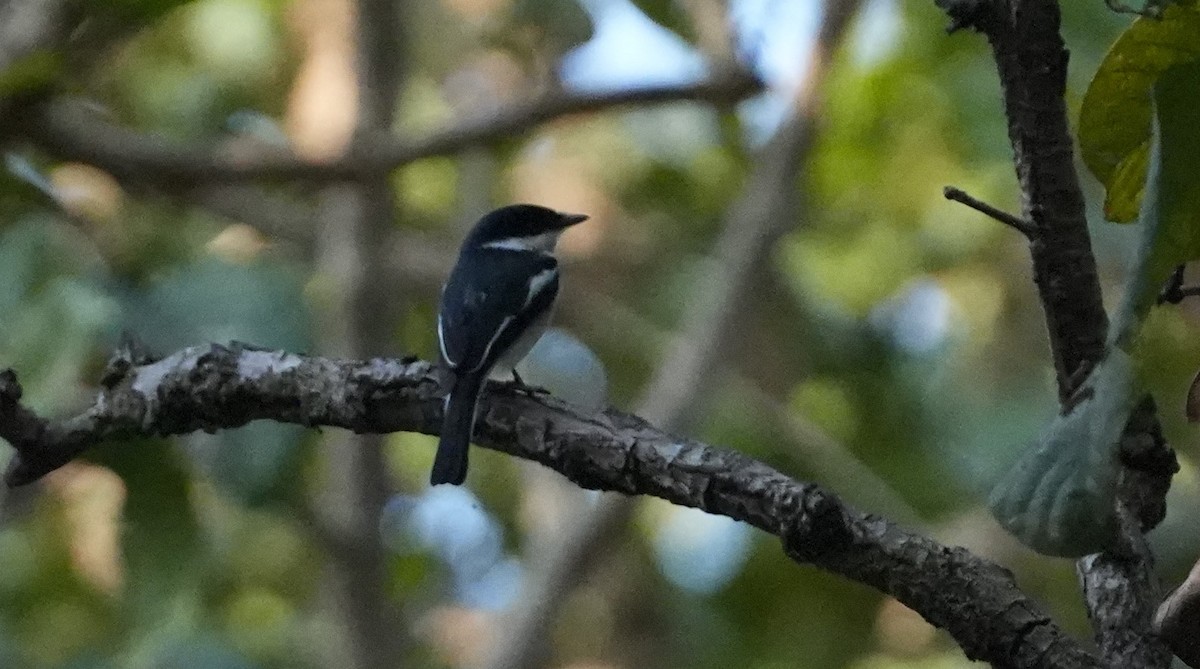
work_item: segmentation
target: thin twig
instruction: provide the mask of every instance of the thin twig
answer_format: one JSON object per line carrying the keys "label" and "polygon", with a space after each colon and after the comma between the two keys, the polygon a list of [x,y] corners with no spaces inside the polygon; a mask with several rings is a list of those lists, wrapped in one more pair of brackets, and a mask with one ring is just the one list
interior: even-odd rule
{"label": "thin twig", "polygon": [[1200,296],[1200,285],[1194,285],[1181,288],[1178,293],[1180,301],[1189,297]]}
{"label": "thin twig", "polygon": [[1165,303],[1174,304],[1178,304],[1188,297],[1196,296],[1200,295],[1200,285],[1186,286],[1183,285],[1184,279],[1185,265],[1179,265],[1175,269],[1160,293],[1156,303],[1160,305]]}
{"label": "thin twig", "polygon": [[568,115],[596,112],[626,106],[642,106],[686,101],[732,103],[760,92],[764,86],[755,76],[742,70],[693,83],[631,89],[601,93],[566,93],[557,90],[543,97],[479,118],[468,119],[417,140],[407,141],[380,130],[361,135],[346,155],[328,162],[306,161],[276,149],[253,155],[229,155],[211,147],[182,144],[113,124],[101,118],[84,102],[59,99],[35,108],[18,119],[21,132],[46,151],[60,158],[92,164],[117,176],[170,188],[258,180],[352,181],[380,175],[422,158],[455,153],[471,146],[493,142],[525,132],[548,121]]}
{"label": "thin twig", "polygon": [[1073,390],[1068,379],[1086,361],[1097,362],[1103,357],[1108,325],[1086,219],[1085,203],[1076,167],[1065,98],[1068,56],[1060,31],[1061,13],[1057,0],[934,0],[957,20],[986,34],[998,69],[1016,174],[1022,192],[1020,217],[1035,224],[1038,237],[1030,247],[1035,281],[1045,315],[1060,401],[1067,401]]}
{"label": "thin twig", "polygon": [[1008,213],[982,201],[953,186],[945,186],[942,193],[946,199],[961,203],[994,219],[1018,231],[1031,240],[1037,236],[1037,228],[1035,224]]}

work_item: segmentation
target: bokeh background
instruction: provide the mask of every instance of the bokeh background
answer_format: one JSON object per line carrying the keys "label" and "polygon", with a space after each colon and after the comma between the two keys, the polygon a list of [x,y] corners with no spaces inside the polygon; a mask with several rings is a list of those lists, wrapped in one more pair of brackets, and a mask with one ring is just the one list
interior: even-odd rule
{"label": "bokeh background", "polygon": [[[465,230],[483,211],[524,200],[593,216],[563,237],[564,289],[555,335],[529,361],[534,379],[570,395],[569,378],[594,357],[585,386],[631,412],[652,404],[644,392],[679,348],[704,330],[705,301],[727,281],[727,240],[767,163],[765,157],[798,109],[808,110],[810,140],[787,148],[796,165],[774,175],[792,197],[720,318],[728,319],[702,376],[675,381],[671,428],[831,487],[854,505],[1000,561],[1074,633],[1089,636],[1071,561],[1036,557],[1002,532],[980,504],[990,482],[1055,411],[1053,375],[1023,237],[941,196],[949,184],[1013,212],[1019,209],[994,64],[982,37],[945,33],[946,19],[929,0],[863,1],[828,59],[814,56],[823,3],[780,0],[637,2],[622,0],[201,0],[98,0],[82,4],[79,34],[56,78],[106,119],[143,133],[255,155],[286,149],[318,162],[342,153],[360,124],[410,139],[542,99],[685,84],[740,64],[762,77],[767,90],[743,100],[626,106],[552,119],[514,137],[406,164],[383,178],[348,184],[281,181],[183,188],[58,159],[33,145],[9,145],[0,192],[0,364],[18,370],[31,407],[61,416],[87,405],[108,356],[125,330],[159,353],[214,340],[341,355],[437,354],[433,322],[439,288]],[[403,433],[375,439],[266,423],[220,434],[108,444],[30,488],[7,492],[0,527],[0,666],[39,668],[528,667],[780,667],[877,669],[968,666],[954,644],[904,607],[866,587],[788,561],[774,540],[736,522],[640,499],[586,544],[521,662],[497,661],[566,542],[604,501],[535,466],[476,448],[467,486],[427,488],[435,438]],[[1168,579],[1189,567],[1197,551],[1195,433],[1182,422],[1182,397],[1200,360],[1196,315],[1187,303],[1153,317],[1150,369],[1168,435],[1184,457],[1166,524],[1152,535]],[[1072,114],[1105,49],[1130,20],[1095,2],[1066,2],[1063,31],[1072,55],[1068,99]],[[1106,300],[1116,298],[1136,231],[1100,220],[1101,190],[1083,170]],[[397,21],[375,27],[387,48],[361,56],[357,12],[382,12]],[[356,94],[358,80],[371,82],[371,103]]]}

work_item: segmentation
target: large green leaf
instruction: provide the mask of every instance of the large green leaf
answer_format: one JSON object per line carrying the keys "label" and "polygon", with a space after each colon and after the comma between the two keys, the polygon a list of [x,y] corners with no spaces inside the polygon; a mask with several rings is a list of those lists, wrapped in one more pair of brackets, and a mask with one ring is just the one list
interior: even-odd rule
{"label": "large green leaf", "polygon": [[1139,218],[1143,226],[1141,246],[1121,306],[1116,315],[1110,340],[1129,350],[1146,314],[1155,303],[1162,287],[1176,266],[1200,257],[1200,190],[1197,186],[1197,178],[1200,173],[1200,59],[1170,68],[1162,74],[1154,90],[1155,113],[1153,120],[1154,139],[1149,151],[1146,193],[1141,203]]}
{"label": "large green leaf", "polygon": [[1165,280],[1177,265],[1200,256],[1200,190],[1195,187],[1196,175],[1200,173],[1200,107],[1194,101],[1200,86],[1200,59],[1172,67],[1162,74],[1154,88],[1154,109],[1146,193],[1141,204],[1142,242],[1109,337],[1108,353],[1079,392],[1080,401],[1068,412],[1056,419],[993,488],[988,505],[1001,524],[1032,548],[1050,555],[1077,556],[1101,550],[1111,536],[1115,521],[1114,497],[1120,466],[1118,454],[1122,430],[1145,391],[1136,372],[1137,335]]}
{"label": "large green leaf", "polygon": [[[1131,25],[1112,46],[1088,88],[1083,101],[1079,124],[1079,138],[1082,158],[1092,172],[1106,187],[1108,194],[1105,205],[1105,214],[1110,220],[1125,222],[1133,220],[1137,211],[1145,175],[1145,158],[1150,137],[1151,115],[1151,89],[1160,74],[1171,66],[1200,56],[1200,6],[1192,2],[1185,5],[1173,5],[1165,10],[1161,19],[1140,18]],[[1200,104],[1200,89],[1190,92],[1195,104]]]}

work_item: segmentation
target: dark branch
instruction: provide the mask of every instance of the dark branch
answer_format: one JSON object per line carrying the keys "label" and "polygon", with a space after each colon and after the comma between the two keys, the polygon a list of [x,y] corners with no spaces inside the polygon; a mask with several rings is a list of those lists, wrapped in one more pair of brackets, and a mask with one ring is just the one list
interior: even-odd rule
{"label": "dark branch", "polygon": [[1186,297],[1183,293],[1183,284],[1186,265],[1181,264],[1175,268],[1162,289],[1155,303],[1159,305],[1166,303],[1177,304]]}
{"label": "dark branch", "polygon": [[[1061,404],[1067,407],[1082,376],[1077,370],[1092,368],[1104,355],[1108,324],[1086,222],[1084,201],[1075,166],[1064,97],[1067,77],[1068,54],[1060,34],[1061,13],[1057,0],[935,0],[951,17],[954,27],[971,27],[987,35],[998,68],[1013,157],[1022,196],[1021,219],[1032,222],[1038,232],[1030,245],[1035,281],[1043,307]],[[1114,666],[1167,667],[1160,643],[1150,631],[1149,613],[1157,596],[1156,577],[1149,569],[1153,559],[1144,541],[1116,541],[1126,549],[1123,553],[1110,551],[1078,564],[1103,659]],[[1122,440],[1122,481],[1118,493],[1118,513],[1138,519],[1131,532],[1147,531],[1161,520],[1175,456],[1161,438],[1153,403],[1143,403],[1130,419]],[[1131,658],[1139,661],[1131,666],[1123,663]]]}
{"label": "dark branch", "polygon": [[1045,314],[1052,355],[1057,375],[1060,400],[1066,400],[1074,390],[1068,382],[1073,372],[1086,362],[1097,363],[1103,356],[1107,322],[1085,215],[1084,200],[1075,166],[1064,95],[1067,75],[1068,55],[1059,32],[1061,15],[1056,0],[978,1],[974,25],[988,36],[998,68],[1016,170],[1022,194],[1022,219],[1033,222],[1039,232],[1031,247],[1035,279]]}
{"label": "dark branch", "polygon": [[1084,558],[1077,563],[1077,570],[1101,657],[1111,667],[1169,667],[1171,658],[1161,639],[1149,631],[1162,594],[1152,555],[1143,534],[1159,523],[1166,514],[1165,498],[1172,476],[1179,468],[1173,451],[1167,447],[1158,420],[1153,400],[1147,396],[1136,409],[1126,426],[1122,442],[1121,459],[1124,466],[1119,484],[1117,511],[1119,533],[1109,550]]}
{"label": "dark branch", "polygon": [[942,193],[946,199],[961,203],[1021,232],[1025,237],[1031,240],[1036,236],[1037,230],[1034,224],[1006,212],[975,198],[958,188],[951,186],[945,186]]}
{"label": "dark branch", "polygon": [[951,21],[947,28],[947,33],[953,33],[963,29],[974,29],[982,32],[986,30],[988,26],[999,18],[999,3],[992,0],[935,0],[935,4],[947,14]]}
{"label": "dark branch", "polygon": [[361,137],[344,157],[322,163],[302,160],[285,151],[267,152],[246,156],[229,155],[214,148],[181,144],[110,123],[82,102],[58,100],[28,109],[17,120],[24,135],[57,158],[93,164],[123,179],[176,188],[190,186],[261,180],[351,181],[379,175],[422,158],[453,153],[468,147],[514,136],[555,118],[625,106],[691,101],[731,104],[762,91],[764,86],[752,73],[736,72],[691,84],[631,89],[598,94],[557,92],[482,118],[468,120],[415,141],[403,141],[383,132],[376,137]]}
{"label": "dark branch", "polygon": [[[881,518],[857,513],[820,486],[796,481],[743,455],[663,433],[639,418],[613,409],[586,414],[549,396],[530,397],[507,388],[491,388],[482,401],[477,441],[483,446],[542,463],[586,488],[652,496],[741,520],[781,538],[785,552],[796,561],[815,565],[888,593],[952,634],[969,657],[1008,667],[1095,667],[1099,664],[1015,586],[1011,573],[960,548],[949,547],[907,532]],[[101,441],[139,435],[170,435],[233,428],[261,418],[309,426],[335,426],[369,434],[404,430],[435,434],[440,426],[441,400],[436,370],[425,361],[381,359],[354,361],[304,356],[235,345],[191,347],[152,363],[113,365],[94,404],[77,417],[55,422],[39,418],[20,405],[20,390],[11,371],[0,379],[0,433],[19,451],[7,476],[13,486],[33,481]]]}
{"label": "dark branch", "polygon": [[1188,297],[1200,296],[1200,285],[1183,286],[1184,278],[1185,265],[1179,265],[1174,271],[1157,298],[1157,304],[1178,304]]}
{"label": "dark branch", "polygon": [[[1076,567],[1101,656],[1109,667],[1170,667],[1172,653],[1155,637],[1145,633],[1153,618],[1160,596],[1158,579],[1154,576],[1152,554],[1146,546],[1139,522],[1130,511],[1122,506],[1120,516],[1122,546],[1118,549],[1090,555],[1080,560]],[[1129,619],[1137,619],[1139,624],[1129,625]]]}

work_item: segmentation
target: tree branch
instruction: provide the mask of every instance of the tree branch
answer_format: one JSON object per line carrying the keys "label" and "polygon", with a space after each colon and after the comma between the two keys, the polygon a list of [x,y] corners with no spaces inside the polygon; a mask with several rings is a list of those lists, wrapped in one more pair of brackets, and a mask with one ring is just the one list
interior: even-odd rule
{"label": "tree branch", "polygon": [[[811,564],[871,586],[893,596],[954,636],[968,657],[1006,667],[1099,667],[1098,663],[1017,588],[1009,571],[966,551],[906,532],[882,518],[857,513],[819,485],[798,482],[744,455],[663,433],[639,418],[614,409],[588,414],[548,396],[530,397],[509,388],[490,386],[481,403],[479,445],[550,466],[585,488],[656,497],[739,520],[780,537],[785,553],[798,563]],[[435,368],[424,361],[384,359],[361,361],[320,358],[233,344],[191,347],[149,364],[116,359],[94,404],[76,417],[54,422],[39,418],[20,404],[20,388],[10,370],[0,379],[0,434],[18,450],[6,478],[11,486],[33,481],[100,442],[140,435],[172,435],[237,427],[261,418],[309,426],[335,426],[361,433],[383,433],[404,430],[436,435],[441,423],[441,394]]]}
{"label": "tree branch", "polygon": [[1057,0],[934,0],[951,16],[955,27],[972,27],[984,33],[990,42],[999,73],[1011,145],[1022,198],[1021,220],[1032,222],[1039,233],[1030,246],[1035,279],[1045,314],[1061,401],[1072,395],[1071,376],[1083,364],[1096,364],[1103,355],[1107,324],[1085,213],[1085,205],[1073,159],[1073,146],[1064,98],[1068,55],[1059,32],[1061,16]]}
{"label": "tree branch", "polygon": [[[1075,168],[1065,102],[1068,54],[1060,34],[1061,15],[1058,0],[934,0],[952,18],[951,30],[971,27],[987,35],[998,68],[1015,167],[1022,194],[1021,220],[1032,222],[1038,234],[1030,242],[1034,278],[1044,310],[1061,403],[1066,407],[1076,387],[1087,378],[1078,371],[1093,368],[1104,355],[1108,325],[1086,222],[1084,200]],[[1078,567],[1096,634],[1105,659],[1117,666],[1167,667],[1161,644],[1151,632],[1151,618],[1158,595],[1157,578],[1150,570],[1153,558],[1145,541],[1119,538],[1124,551],[1112,551],[1081,561]],[[1143,403],[1130,419],[1122,438],[1122,478],[1117,497],[1118,512],[1138,520],[1122,532],[1141,533],[1155,526],[1165,514],[1165,494],[1176,465],[1174,455],[1162,439],[1153,403]]]}
{"label": "tree branch", "polygon": [[625,106],[661,104],[684,101],[732,103],[761,92],[763,84],[749,72],[740,71],[689,84],[629,89],[604,93],[567,93],[558,91],[485,117],[467,120],[414,141],[401,140],[381,130],[362,135],[344,157],[323,163],[300,160],[286,151],[266,152],[250,155],[230,155],[212,147],[181,144],[107,122],[81,101],[58,99],[30,109],[14,121],[20,123],[20,132],[46,151],[59,158],[92,164],[124,179],[173,188],[254,180],[350,181],[378,175],[423,158],[451,153],[519,134],[555,118]]}

